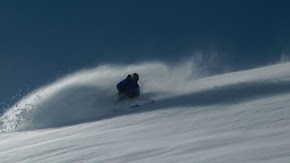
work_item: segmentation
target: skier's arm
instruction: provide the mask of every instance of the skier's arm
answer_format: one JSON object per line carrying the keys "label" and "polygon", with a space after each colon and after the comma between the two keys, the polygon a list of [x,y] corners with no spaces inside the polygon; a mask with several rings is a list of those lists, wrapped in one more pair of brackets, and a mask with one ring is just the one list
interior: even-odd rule
{"label": "skier's arm", "polygon": [[117,89],[120,91],[126,88],[124,88],[124,87],[127,82],[127,79],[124,79],[124,80],[118,83],[117,85]]}
{"label": "skier's arm", "polygon": [[132,78],[131,75],[128,75],[127,78],[117,84],[117,88],[119,91],[120,92],[124,92],[125,90],[126,84],[128,84],[128,83],[131,79]]}

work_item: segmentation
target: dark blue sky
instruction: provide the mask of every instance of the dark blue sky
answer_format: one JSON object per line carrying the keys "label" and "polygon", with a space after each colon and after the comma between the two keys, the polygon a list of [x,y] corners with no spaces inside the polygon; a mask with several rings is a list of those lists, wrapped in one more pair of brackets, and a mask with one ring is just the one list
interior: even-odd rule
{"label": "dark blue sky", "polygon": [[26,1],[2,0],[0,4],[0,72],[1,76],[0,93],[0,102],[12,102],[11,98],[18,93],[20,88],[26,90],[28,85],[34,88],[54,80],[58,76],[86,67],[92,67],[104,63],[133,63],[146,60],[154,60],[171,61],[191,54],[195,51],[200,51],[207,55],[218,53],[224,65],[228,65],[234,70],[244,69],[271,63],[279,59],[281,54],[290,52],[290,1],[286,0],[262,0],[174,0],[105,0],[101,1],[91,0],[72,0]]}

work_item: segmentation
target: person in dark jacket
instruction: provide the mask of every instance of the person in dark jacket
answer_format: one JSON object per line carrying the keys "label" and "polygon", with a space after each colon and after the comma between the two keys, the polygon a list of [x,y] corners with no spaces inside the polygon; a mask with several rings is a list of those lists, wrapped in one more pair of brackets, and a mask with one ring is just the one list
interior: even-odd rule
{"label": "person in dark jacket", "polygon": [[117,84],[117,88],[119,92],[118,94],[121,95],[125,95],[125,97],[132,98],[139,96],[140,96],[140,89],[138,83],[137,83],[139,79],[139,75],[136,73],[135,72],[132,76],[130,75],[126,76],[128,77]]}

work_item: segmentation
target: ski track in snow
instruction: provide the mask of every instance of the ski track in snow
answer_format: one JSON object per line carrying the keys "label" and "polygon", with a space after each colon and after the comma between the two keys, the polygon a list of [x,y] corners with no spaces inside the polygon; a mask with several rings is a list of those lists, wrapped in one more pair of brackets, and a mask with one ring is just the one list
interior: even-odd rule
{"label": "ski track in snow", "polygon": [[[249,70],[202,78],[193,77],[196,72],[193,64],[188,63],[181,66],[172,67],[159,63],[148,63],[136,66],[121,66],[107,65],[93,69],[80,71],[65,77],[49,85],[32,92],[6,111],[1,117],[0,150],[0,162],[157,162],[290,162],[290,63],[286,63]],[[135,72],[139,72],[142,96],[138,99],[116,104],[113,95],[117,92],[111,88],[126,75]],[[141,103],[140,107],[134,110],[127,109],[133,105]],[[146,103],[151,99],[155,99],[156,103]],[[113,112],[116,108],[122,111]]]}

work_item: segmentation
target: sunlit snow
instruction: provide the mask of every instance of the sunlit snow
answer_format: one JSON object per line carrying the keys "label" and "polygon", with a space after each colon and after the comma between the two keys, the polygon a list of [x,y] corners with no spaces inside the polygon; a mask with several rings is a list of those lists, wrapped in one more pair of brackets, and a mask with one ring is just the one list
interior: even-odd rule
{"label": "sunlit snow", "polygon": [[[196,67],[189,62],[185,64],[171,66],[166,64],[156,62],[129,66],[105,65],[94,69],[84,70],[71,74],[57,81],[30,93],[5,112],[0,119],[1,128],[0,139],[0,162],[115,162],[247,162],[290,162],[290,63],[285,63],[249,70],[207,77],[203,77]],[[115,85],[128,74],[138,72],[140,76],[141,98],[116,104],[116,90]],[[133,104],[140,104],[139,108],[129,109]],[[155,99],[154,104],[148,101]],[[116,113],[114,109],[120,110]]]}

